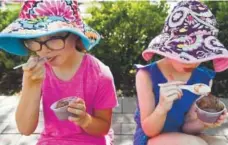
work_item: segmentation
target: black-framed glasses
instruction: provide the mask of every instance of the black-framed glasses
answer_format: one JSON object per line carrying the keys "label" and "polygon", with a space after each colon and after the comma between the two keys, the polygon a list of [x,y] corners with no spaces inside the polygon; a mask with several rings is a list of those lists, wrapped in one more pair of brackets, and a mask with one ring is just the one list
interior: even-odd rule
{"label": "black-framed glasses", "polygon": [[40,51],[42,50],[42,46],[45,45],[48,49],[53,50],[60,50],[64,48],[65,46],[65,42],[67,38],[70,34],[71,33],[68,33],[64,36],[53,36],[49,39],[45,41],[41,42],[43,41],[38,41],[33,39],[23,40],[23,42],[26,48],[32,51],[36,51],[34,52]]}

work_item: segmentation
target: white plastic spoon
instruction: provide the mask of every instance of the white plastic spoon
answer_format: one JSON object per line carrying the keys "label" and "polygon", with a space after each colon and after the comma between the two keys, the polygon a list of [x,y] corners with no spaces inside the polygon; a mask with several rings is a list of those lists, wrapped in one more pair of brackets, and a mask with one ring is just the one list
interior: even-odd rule
{"label": "white plastic spoon", "polygon": [[[21,67],[22,67],[28,63],[24,63],[22,64],[21,64],[17,66],[16,66],[12,69],[17,69]],[[40,57],[38,60],[38,62],[45,60],[46,62],[47,58],[45,57]]]}
{"label": "white plastic spoon", "polygon": [[187,90],[198,95],[203,95],[207,94],[211,92],[211,88],[207,85],[202,83],[196,83],[198,84],[188,85],[181,85],[177,87],[181,87],[179,88]]}
{"label": "white plastic spoon", "polygon": [[[198,84],[188,85],[177,85],[180,89],[184,89],[189,91],[195,94],[199,95],[203,95],[207,94],[211,92],[211,88],[207,85],[202,83],[196,83]],[[159,87],[168,85],[166,84],[158,84]],[[173,85],[175,85],[174,83]]]}

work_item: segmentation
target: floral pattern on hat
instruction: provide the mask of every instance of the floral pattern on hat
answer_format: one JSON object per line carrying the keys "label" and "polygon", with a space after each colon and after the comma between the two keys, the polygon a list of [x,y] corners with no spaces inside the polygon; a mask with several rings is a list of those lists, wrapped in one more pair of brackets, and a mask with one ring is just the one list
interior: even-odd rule
{"label": "floral pattern on hat", "polygon": [[42,35],[49,34],[49,32],[55,32],[63,30],[68,30],[71,32],[75,32],[75,34],[79,34],[84,36],[85,37],[89,40],[89,48],[86,49],[88,50],[90,49],[98,43],[100,39],[100,35],[93,29],[84,23],[81,18],[79,12],[78,4],[77,1],[71,0],[60,0],[56,1],[44,0],[42,0],[37,1],[26,1],[23,6],[18,19],[11,24],[0,33],[6,34],[17,35],[22,35],[26,34],[28,36],[36,34]]}
{"label": "floral pattern on hat", "polygon": [[[228,61],[228,51],[220,41],[216,37],[218,33],[218,29],[216,27],[216,20],[214,16],[211,12],[206,5],[198,1],[182,1],[177,4],[174,8],[169,16],[167,17],[162,33],[153,39],[150,43],[147,49],[142,53],[144,60],[150,60],[155,53],[177,60],[184,63],[197,63],[215,59],[224,58],[224,61]],[[224,69],[228,68],[227,65]]]}

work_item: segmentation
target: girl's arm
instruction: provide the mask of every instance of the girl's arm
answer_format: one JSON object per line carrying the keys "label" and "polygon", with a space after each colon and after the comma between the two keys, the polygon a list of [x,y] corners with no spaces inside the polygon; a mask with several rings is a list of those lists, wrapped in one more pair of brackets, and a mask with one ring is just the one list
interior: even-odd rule
{"label": "girl's arm", "polygon": [[16,110],[16,122],[19,132],[24,135],[28,135],[32,134],[35,130],[38,124],[39,112],[41,96],[41,88],[42,82],[44,78],[44,69],[43,62],[38,62],[36,58],[32,57],[31,56],[27,63],[28,64],[23,67],[24,72],[23,74],[22,93],[18,106]]}
{"label": "girl's arm", "polygon": [[95,115],[91,116],[88,114],[87,113],[87,118],[88,124],[80,127],[84,128],[83,129],[83,130],[92,135],[101,136],[102,136],[106,135],[109,131],[111,124],[112,113],[112,109],[106,109],[104,110],[94,110],[94,114]]}
{"label": "girl's arm", "polygon": [[69,105],[68,111],[78,116],[79,117],[69,117],[69,121],[74,122],[75,124],[80,126],[83,130],[89,134],[99,136],[103,136],[107,134],[110,128],[111,124],[112,113],[112,109],[108,109],[94,110],[92,114],[94,115],[91,115],[89,114],[85,111],[86,109],[84,100],[83,100],[79,98],[76,100],[71,102]]}
{"label": "girl's arm", "polygon": [[32,134],[35,130],[37,126],[38,122],[39,115],[39,111],[41,95],[41,86],[39,85],[33,85],[35,86],[29,85],[29,86],[25,84],[22,88],[22,95],[19,102],[16,112],[16,122],[19,132],[24,135],[28,135]]}
{"label": "girl's arm", "polygon": [[183,82],[175,82],[169,83],[169,82],[160,86],[160,91],[159,102],[157,106],[155,108],[155,97],[153,91],[152,80],[151,82],[150,74],[145,70],[139,70],[136,76],[136,88],[137,92],[140,111],[141,117],[141,122],[142,128],[147,136],[152,137],[158,135],[162,130],[163,129],[166,118],[168,112],[172,107],[174,101],[182,96],[182,92],[181,91],[176,85],[183,84]]}
{"label": "girl's arm", "polygon": [[190,134],[196,134],[202,132],[205,128],[205,126],[203,122],[199,120],[196,113],[196,108],[194,103],[191,108],[187,114],[185,120],[185,122],[182,128],[183,132]]}
{"label": "girl's arm", "polygon": [[111,73],[108,68],[103,75],[101,75],[93,103],[93,112],[91,112],[91,115],[86,112],[86,104],[83,99],[79,98],[78,98],[70,103],[69,106],[68,111],[77,115],[77,117],[69,117],[69,120],[80,126],[83,130],[89,134],[98,136],[102,136],[106,135],[109,131],[111,124],[112,112],[112,108],[114,108],[117,104],[117,99],[113,78]]}
{"label": "girl's arm", "polygon": [[141,122],[142,128],[146,135],[150,137],[151,137],[155,136],[159,134],[163,128],[166,119],[167,113],[161,110],[159,106],[155,108],[155,102],[154,95],[152,87],[152,82],[150,76],[148,72],[144,70],[139,70],[136,75],[136,87],[138,99],[139,106],[140,110]]}

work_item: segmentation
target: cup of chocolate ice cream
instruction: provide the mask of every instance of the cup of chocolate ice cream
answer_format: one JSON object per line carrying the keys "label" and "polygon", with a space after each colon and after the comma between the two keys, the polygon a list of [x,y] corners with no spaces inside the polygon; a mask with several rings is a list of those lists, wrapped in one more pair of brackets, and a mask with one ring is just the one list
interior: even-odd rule
{"label": "cup of chocolate ice cream", "polygon": [[69,116],[73,116],[75,115],[67,111],[68,106],[70,102],[76,99],[78,97],[66,97],[68,98],[64,98],[57,101],[52,104],[50,108],[53,110],[56,116],[59,120],[67,120]]}
{"label": "cup of chocolate ice cream", "polygon": [[220,115],[225,111],[226,107],[224,103],[216,97],[214,95],[210,94],[209,95],[203,96],[196,100],[196,104],[198,118],[202,121],[208,123],[212,123],[216,122]]}

